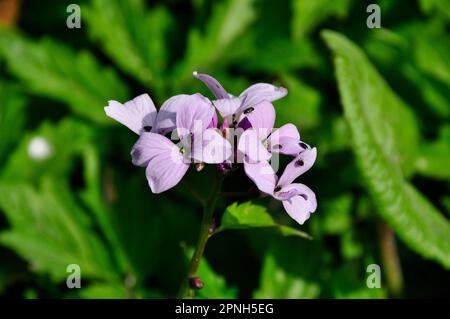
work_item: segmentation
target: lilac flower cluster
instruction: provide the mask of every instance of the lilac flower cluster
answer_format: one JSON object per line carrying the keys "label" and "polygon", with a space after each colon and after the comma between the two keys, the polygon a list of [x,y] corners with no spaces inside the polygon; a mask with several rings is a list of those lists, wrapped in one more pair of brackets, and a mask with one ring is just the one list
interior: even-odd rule
{"label": "lilac flower cluster", "polygon": [[[161,193],[177,185],[192,163],[198,168],[205,164],[216,164],[220,171],[226,172],[237,165],[243,165],[246,174],[253,181],[260,191],[282,202],[287,213],[302,225],[316,209],[317,204],[314,192],[304,184],[294,183],[295,179],[312,167],[317,155],[316,149],[301,141],[299,132],[294,124],[287,124],[274,130],[275,110],[271,102],[287,95],[287,89],[264,83],[252,85],[237,96],[230,95],[216,79],[208,75],[194,72],[194,76],[203,82],[217,98],[212,101],[198,93],[190,95],[181,94],[172,97],[165,102],[158,111],[148,94],[143,94],[124,104],[111,100],[105,108],[106,114],[126,126],[140,136],[131,152],[132,161],[134,165],[146,167],[146,174],[152,193]],[[274,168],[280,153],[293,158],[279,178]],[[216,110],[220,113],[222,122],[219,126]]]}

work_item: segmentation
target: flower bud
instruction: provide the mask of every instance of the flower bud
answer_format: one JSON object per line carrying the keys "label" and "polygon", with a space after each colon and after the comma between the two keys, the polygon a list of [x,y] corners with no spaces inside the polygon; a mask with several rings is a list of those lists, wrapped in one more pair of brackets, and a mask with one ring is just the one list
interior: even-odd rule
{"label": "flower bud", "polygon": [[202,280],[198,277],[193,277],[189,278],[189,284],[192,289],[199,290],[203,288],[204,286],[204,284]]}

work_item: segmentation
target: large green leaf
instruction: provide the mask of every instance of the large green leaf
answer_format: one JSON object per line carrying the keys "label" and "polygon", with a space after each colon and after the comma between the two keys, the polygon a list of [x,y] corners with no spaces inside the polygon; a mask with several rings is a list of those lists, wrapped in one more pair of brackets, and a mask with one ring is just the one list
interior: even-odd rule
{"label": "large green leaf", "polygon": [[311,239],[309,235],[302,231],[288,226],[277,224],[270,214],[267,212],[265,207],[253,204],[250,201],[239,205],[236,202],[227,208],[222,218],[220,227],[216,231],[216,233],[226,230],[234,229],[261,228],[271,230],[276,232],[284,236],[296,236]]}
{"label": "large green leaf", "polygon": [[82,278],[111,279],[116,278],[115,270],[105,246],[92,229],[87,215],[78,205],[72,196],[69,188],[63,183],[48,179],[44,179],[39,187],[35,188],[22,182],[0,182],[0,206],[8,218],[11,228],[0,233],[0,243],[14,249],[17,253],[28,261],[34,271],[48,273],[55,280],[61,280],[67,276],[66,267],[71,264],[78,264],[81,269]]}
{"label": "large green leaf", "polygon": [[171,22],[171,17],[168,11],[163,7],[157,7],[148,12],[142,0],[121,1],[115,0],[94,0],[87,6],[82,8],[84,18],[88,25],[91,36],[101,44],[105,52],[126,72],[146,85],[161,85],[160,79],[167,63],[167,36],[166,32]]}
{"label": "large green leaf", "polygon": [[98,123],[111,123],[109,119],[105,116],[103,108],[111,99],[124,101],[128,96],[127,89],[124,84],[113,70],[102,67],[90,53],[86,51],[75,53],[65,45],[49,38],[45,38],[38,42],[33,42],[14,32],[6,31],[0,31],[0,56],[4,57],[11,73],[18,77],[29,89],[33,93],[56,99],[67,104],[73,112],[83,116]]}
{"label": "large green leaf", "polygon": [[15,143],[20,135],[24,125],[25,119],[25,98],[18,92],[16,88],[0,80],[0,101],[1,105],[0,110],[0,126],[1,130],[0,139],[0,164],[6,158],[10,147]]}
{"label": "large green leaf", "polygon": [[364,176],[372,197],[377,204],[379,212],[408,246],[425,257],[437,261],[447,268],[450,268],[450,224],[406,179],[407,174],[411,172],[415,157],[418,141],[416,124],[408,107],[396,96],[357,46],[340,34],[330,31],[325,31],[322,36],[334,54],[336,72],[344,113],[352,132],[354,149],[360,169]]}

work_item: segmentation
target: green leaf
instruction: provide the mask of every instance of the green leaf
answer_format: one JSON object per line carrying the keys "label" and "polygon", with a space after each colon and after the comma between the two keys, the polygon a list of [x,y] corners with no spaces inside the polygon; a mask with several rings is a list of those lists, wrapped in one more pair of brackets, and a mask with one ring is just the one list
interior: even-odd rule
{"label": "green leaf", "polygon": [[226,209],[221,221],[221,226],[217,229],[215,233],[227,230],[236,229],[259,228],[266,228],[274,231],[284,236],[296,236],[304,238],[311,239],[309,235],[304,232],[288,226],[277,224],[272,217],[266,210],[265,207],[253,204],[250,202],[240,204],[234,203]]}
{"label": "green leaf", "polygon": [[298,40],[302,39],[308,35],[321,23],[332,16],[342,18],[346,17],[351,1],[352,0],[334,0],[336,1],[318,0],[313,1],[305,0],[292,0],[292,8],[293,16],[291,22],[291,30],[294,39]]}
{"label": "green leaf", "polygon": [[279,126],[289,122],[293,123],[302,130],[317,127],[320,122],[320,117],[322,98],[318,90],[304,83],[298,78],[288,74],[283,74],[281,78],[283,85],[289,89],[289,93],[280,103],[280,107],[277,108],[277,122]]}
{"label": "green leaf", "polygon": [[0,80],[0,100],[2,104],[0,108],[0,125],[1,129],[0,140],[0,163],[4,161],[9,153],[9,148],[17,141],[23,130],[25,119],[25,98],[21,95],[19,93],[16,88]]}
{"label": "green leaf", "polygon": [[321,289],[320,279],[321,273],[319,266],[324,264],[320,262],[322,251],[315,242],[302,241],[286,238],[279,238],[279,240],[273,240],[268,248],[264,258],[262,270],[260,278],[260,285],[258,289],[254,294],[254,298],[262,298],[266,299],[279,298],[287,299],[310,298],[316,298],[319,296]]}
{"label": "green leaf", "polygon": [[433,142],[423,145],[421,153],[417,156],[416,163],[417,172],[422,175],[436,178],[450,180],[450,126],[447,125],[443,127],[437,140]]}
{"label": "green leaf", "polygon": [[[311,68],[318,68],[322,65],[323,59],[316,48],[311,41],[305,40],[298,42],[294,42],[286,38],[274,38],[274,40],[268,43],[264,50],[260,50],[259,46],[255,44],[254,50],[250,51],[249,56],[245,56],[240,66],[245,70],[254,71],[263,71],[270,74],[272,73],[287,72],[294,70],[292,69]],[[291,87],[289,87],[289,95],[291,92]],[[257,60],[253,57],[257,55]]]}
{"label": "green leaf", "polygon": [[227,0],[216,5],[203,33],[197,27],[189,31],[187,49],[184,59],[177,67],[175,71],[174,78],[178,83],[182,83],[187,79],[191,79],[193,70],[204,71],[211,67],[214,67],[217,63],[221,63],[230,58],[231,54],[242,47],[241,39],[240,37],[246,29],[253,21],[256,17],[255,9],[253,5],[255,0]]}
{"label": "green leaf", "polygon": [[204,286],[198,293],[196,297],[199,298],[206,298],[210,299],[213,298],[234,299],[238,297],[238,290],[233,287],[231,288],[227,286],[225,278],[217,274],[211,267],[205,258],[203,258],[200,263],[199,268],[197,274],[200,277],[204,284]]}
{"label": "green leaf", "polygon": [[132,297],[123,285],[116,283],[107,284],[103,283],[95,283],[97,284],[92,284],[87,287],[82,287],[79,294],[81,298],[90,299],[123,299],[128,297]]}
{"label": "green leaf", "polygon": [[366,266],[357,261],[351,261],[343,264],[339,267],[331,272],[329,284],[330,284],[333,298],[346,299],[381,299],[387,297],[387,293],[383,286],[380,288],[368,288],[366,282],[367,276],[370,274],[364,272]]}
{"label": "green leaf", "polygon": [[[206,299],[217,298],[230,299],[234,299],[238,297],[238,292],[236,288],[227,286],[226,281],[224,277],[216,273],[209,264],[204,256],[200,261],[198,270],[196,274],[202,281],[204,285],[202,289],[195,292],[195,298]],[[185,255],[188,261],[190,260],[194,253],[194,248],[185,247]]]}
{"label": "green leaf", "polygon": [[[80,154],[87,144],[93,138],[93,133],[90,127],[82,122],[73,119],[67,118],[56,124],[49,122],[43,122],[39,128],[34,132],[29,133],[24,136],[17,148],[10,156],[8,161],[0,175],[3,179],[16,180],[20,179],[37,180],[44,176],[50,175],[59,177],[67,175],[70,169],[73,167],[75,156]],[[41,141],[39,144],[45,143],[48,147],[46,154],[42,153],[41,156],[35,156],[33,151],[36,140]],[[43,146],[37,147],[38,149]]]}
{"label": "green leaf", "polygon": [[0,206],[6,215],[11,228],[0,233],[0,243],[12,249],[29,262],[33,271],[47,273],[56,281],[62,280],[67,277],[66,267],[71,264],[78,264],[81,269],[83,278],[108,279],[116,278],[116,274],[105,246],[92,229],[87,215],[78,205],[72,196],[69,188],[63,183],[45,178],[37,189],[27,184],[19,182],[0,182]]}
{"label": "green leaf", "polygon": [[45,38],[37,42],[33,42],[16,33],[4,31],[0,31],[0,56],[4,57],[10,71],[24,83],[32,93],[56,99],[67,104],[73,112],[98,123],[111,123],[104,113],[103,107],[112,99],[123,101],[128,97],[128,90],[112,69],[102,67],[90,53],[86,51],[75,53],[65,45],[49,38]]}
{"label": "green leaf", "polygon": [[411,170],[410,165],[414,162],[417,142],[417,128],[413,117],[406,105],[394,94],[360,49],[342,35],[331,31],[325,31],[323,36],[328,46],[333,52],[337,78],[345,116],[351,129],[353,138],[353,147],[361,171],[364,176],[371,195],[378,207],[378,211],[408,246],[426,258],[432,259],[440,263],[446,268],[450,268],[450,224],[405,178]]}
{"label": "green leaf", "polygon": [[94,0],[87,6],[82,8],[83,18],[87,22],[90,34],[94,40],[98,41],[108,56],[129,75],[138,79],[145,85],[160,85],[160,79],[166,68],[168,55],[166,42],[167,38],[167,31],[172,21],[169,12],[163,7],[157,7],[149,11],[145,8],[144,2],[140,0],[123,1],[113,0]]}
{"label": "green leaf", "polygon": [[348,193],[345,193],[337,197],[326,200],[319,208],[319,212],[318,216],[320,220],[320,226],[326,234],[341,234],[347,232],[351,228],[352,224],[352,220],[351,211],[353,203],[353,199],[352,195]]}

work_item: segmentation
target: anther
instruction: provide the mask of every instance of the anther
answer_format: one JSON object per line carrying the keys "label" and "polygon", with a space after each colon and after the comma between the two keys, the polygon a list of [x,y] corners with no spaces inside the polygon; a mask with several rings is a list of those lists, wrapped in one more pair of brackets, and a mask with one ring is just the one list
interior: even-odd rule
{"label": "anther", "polygon": [[248,114],[252,112],[253,110],[254,112],[254,107],[249,107],[251,108],[247,108],[244,112],[244,114]]}

